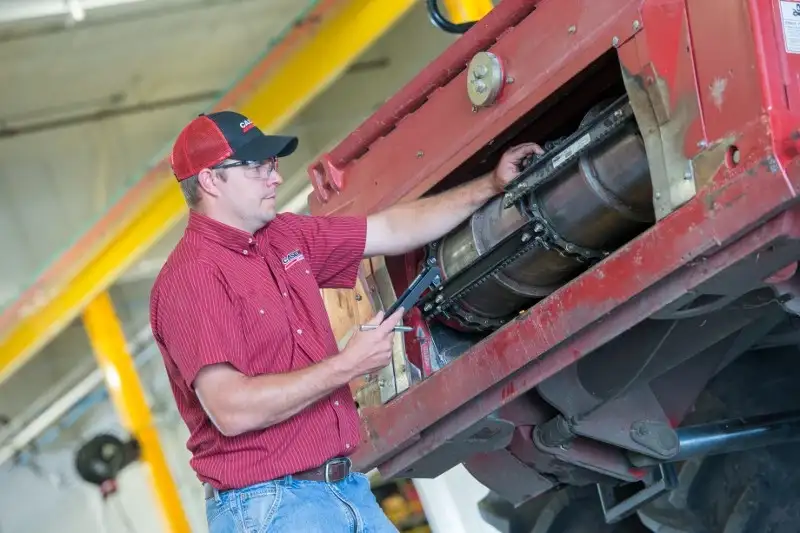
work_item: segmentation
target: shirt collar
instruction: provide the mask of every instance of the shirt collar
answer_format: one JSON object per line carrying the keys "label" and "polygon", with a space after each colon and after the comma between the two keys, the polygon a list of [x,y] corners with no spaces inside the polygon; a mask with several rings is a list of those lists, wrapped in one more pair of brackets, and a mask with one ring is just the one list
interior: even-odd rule
{"label": "shirt collar", "polygon": [[195,232],[217,243],[240,253],[249,249],[251,245],[255,242],[255,236],[247,232],[225,224],[193,210],[190,210],[187,230]]}

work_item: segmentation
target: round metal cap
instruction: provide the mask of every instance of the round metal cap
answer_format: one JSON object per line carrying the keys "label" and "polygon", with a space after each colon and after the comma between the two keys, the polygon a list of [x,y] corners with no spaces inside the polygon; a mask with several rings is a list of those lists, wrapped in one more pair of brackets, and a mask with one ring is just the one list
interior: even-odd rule
{"label": "round metal cap", "polygon": [[467,79],[467,88],[468,96],[473,105],[479,107],[485,107],[491,105],[495,101],[501,90],[505,80],[504,74],[500,60],[493,54],[489,52],[478,52],[471,60],[468,68]]}

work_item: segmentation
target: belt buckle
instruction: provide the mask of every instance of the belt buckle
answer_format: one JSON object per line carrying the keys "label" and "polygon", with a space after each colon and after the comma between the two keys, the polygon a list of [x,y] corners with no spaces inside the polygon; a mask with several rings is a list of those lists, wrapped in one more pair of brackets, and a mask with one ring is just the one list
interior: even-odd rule
{"label": "belt buckle", "polygon": [[[324,472],[325,478],[325,483],[331,483],[332,472],[332,467],[340,471],[342,475],[337,481],[345,478],[347,474],[347,470],[351,465],[351,460],[348,458],[337,458],[329,461],[325,464]],[[334,470],[334,475],[336,473]]]}

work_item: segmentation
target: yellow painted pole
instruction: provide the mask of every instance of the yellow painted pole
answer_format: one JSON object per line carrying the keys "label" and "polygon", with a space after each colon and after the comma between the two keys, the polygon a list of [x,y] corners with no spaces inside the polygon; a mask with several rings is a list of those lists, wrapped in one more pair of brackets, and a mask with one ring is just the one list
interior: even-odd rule
{"label": "yellow painted pole", "polygon": [[449,16],[450,21],[457,24],[467,22],[476,21],[482,18],[492,10],[493,4],[491,0],[442,0]]}
{"label": "yellow painted pole", "polygon": [[191,530],[182,505],[177,488],[164,455],[150,409],[146,401],[143,389],[132,358],[127,349],[124,334],[109,294],[103,291],[87,305],[83,315],[84,325],[97,360],[103,373],[107,388],[121,420],[131,434],[140,443],[142,460],[148,468],[150,481],[165,523],[165,531],[172,533],[189,533]]}

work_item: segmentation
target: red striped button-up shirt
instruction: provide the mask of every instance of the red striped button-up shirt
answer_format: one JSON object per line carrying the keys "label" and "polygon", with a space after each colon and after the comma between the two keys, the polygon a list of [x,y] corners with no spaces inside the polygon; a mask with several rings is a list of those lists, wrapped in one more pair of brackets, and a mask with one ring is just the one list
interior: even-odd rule
{"label": "red striped button-up shirt", "polygon": [[221,490],[246,486],[319,466],[332,457],[351,454],[360,438],[358,417],[349,387],[345,386],[288,420],[268,428],[226,438],[213,425],[200,404],[192,385],[198,371],[205,365],[227,362],[247,376],[294,371],[318,362],[338,351],[319,288],[353,288],[366,243],[366,219],[351,217],[313,217],[284,213],[252,235],[191,211],[185,232],[156,279],[152,290],[150,307],[152,331],[161,350],[177,407],[191,434],[186,445],[192,454],[191,464],[200,479]]}

